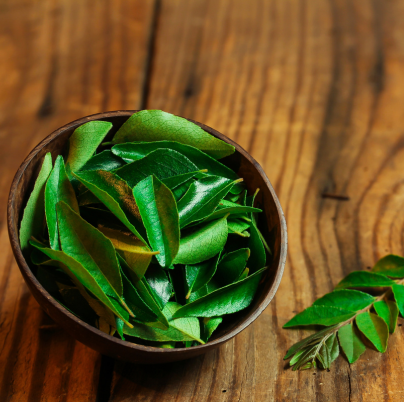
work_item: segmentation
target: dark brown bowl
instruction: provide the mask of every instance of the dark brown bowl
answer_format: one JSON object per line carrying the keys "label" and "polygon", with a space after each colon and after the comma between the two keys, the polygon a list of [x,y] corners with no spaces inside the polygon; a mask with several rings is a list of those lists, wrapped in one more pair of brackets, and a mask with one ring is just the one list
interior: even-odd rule
{"label": "dark brown bowl", "polygon": [[258,205],[264,210],[265,220],[261,220],[260,227],[273,252],[272,260],[268,262],[269,267],[262,279],[253,303],[246,309],[227,317],[207,344],[185,349],[163,349],[134,344],[108,335],[85,323],[65,309],[41,286],[34,274],[35,267],[25,260],[21,250],[18,236],[20,223],[24,208],[40,168],[43,157],[47,152],[51,152],[54,159],[65,151],[67,140],[77,127],[91,120],[103,120],[112,122],[114,127],[108,138],[112,138],[117,129],[136,111],[115,111],[91,115],[72,122],[56,130],[35,147],[22,164],[15,175],[10,191],[8,203],[8,229],[12,249],[21,272],[27,284],[38,303],[51,318],[76,339],[93,349],[115,358],[136,363],[151,364],[169,362],[191,358],[218,347],[242,331],[260,315],[274,297],[283,274],[287,250],[287,232],[285,220],[279,201],[272,186],[262,168],[243,148],[212,128],[196,122],[202,128],[214,136],[234,146],[237,152],[221,161],[230,167],[243,177],[249,192],[253,192],[256,188],[260,188],[257,198]]}

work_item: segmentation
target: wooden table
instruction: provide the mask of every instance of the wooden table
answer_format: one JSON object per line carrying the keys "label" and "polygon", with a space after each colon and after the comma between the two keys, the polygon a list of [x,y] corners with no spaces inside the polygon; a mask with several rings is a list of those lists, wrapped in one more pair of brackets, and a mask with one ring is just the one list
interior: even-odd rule
{"label": "wooden table", "polygon": [[[0,278],[0,401],[185,401],[404,401],[404,338],[401,326],[391,338],[385,355],[369,350],[352,366],[341,356],[329,371],[291,372],[281,360],[288,347],[304,336],[304,331],[282,330],[283,323],[329,290],[349,271],[367,268],[388,252],[403,254],[404,214],[404,0],[76,0],[0,0],[0,159],[1,163]],[[162,366],[137,366],[108,359],[74,341],[50,322],[27,290],[10,250],[6,226],[5,206],[12,177],[24,157],[41,139],[63,124],[84,115],[109,110],[142,108],[161,109],[206,123],[237,141],[262,164],[275,188],[285,212],[289,234],[289,256],[283,279],[274,301],[254,324],[220,349],[193,360]],[[324,192],[349,196],[347,201],[321,197]]]}

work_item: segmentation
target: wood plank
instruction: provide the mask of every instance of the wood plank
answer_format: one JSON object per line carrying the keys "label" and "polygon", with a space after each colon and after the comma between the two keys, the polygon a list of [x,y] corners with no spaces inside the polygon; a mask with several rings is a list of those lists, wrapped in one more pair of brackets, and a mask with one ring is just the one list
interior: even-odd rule
{"label": "wood plank", "polygon": [[[59,126],[82,116],[106,110],[138,108],[142,106],[142,88],[147,65],[148,44],[155,1],[129,0],[104,1],[86,0],[46,0],[39,2],[20,0],[4,1],[0,1],[0,41],[2,49],[2,61],[0,65],[0,138],[3,144],[0,149],[1,171],[0,211],[4,211],[11,181],[18,167],[30,150],[42,139]],[[7,234],[5,214],[1,213],[0,221],[0,401],[75,401],[96,400],[101,359],[99,354],[80,344],[53,325],[29,293],[12,255]]]}
{"label": "wood plank", "polygon": [[[287,369],[282,359],[288,347],[306,335],[304,331],[284,330],[280,327],[297,312],[308,306],[318,297],[332,289],[344,275],[353,270],[365,269],[388,252],[403,254],[403,140],[402,129],[404,121],[403,106],[404,28],[400,21],[404,6],[404,1],[389,2],[364,0],[356,2],[332,1],[244,1],[162,0],[146,107],[164,110],[204,122],[239,142],[261,163],[275,187],[286,215],[289,235],[289,257],[283,280],[275,299],[259,319],[241,334],[218,350],[194,360],[157,367],[141,367],[124,363],[116,363],[111,394],[112,401],[140,400],[145,401],[313,401],[357,401],[402,400],[401,374],[404,361],[402,326],[391,338],[388,351],[383,355],[369,349],[356,364],[350,366],[341,356],[329,372],[319,371],[293,372]],[[350,196],[348,202],[321,198],[323,191]]]}

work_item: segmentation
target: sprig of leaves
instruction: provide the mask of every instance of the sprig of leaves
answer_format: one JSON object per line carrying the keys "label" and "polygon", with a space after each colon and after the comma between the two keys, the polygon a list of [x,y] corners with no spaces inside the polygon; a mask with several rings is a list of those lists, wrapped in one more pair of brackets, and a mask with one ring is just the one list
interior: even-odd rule
{"label": "sprig of leaves", "polygon": [[46,155],[22,219],[20,233],[21,246],[36,268],[37,277],[50,294],[72,313],[106,333],[129,341],[163,348],[190,347],[207,342],[227,314],[238,312],[251,304],[265,269],[270,250],[257,226],[255,217],[262,211],[254,206],[255,194],[249,196],[242,178],[218,160],[235,152],[234,147],[212,136],[190,121],[161,111],[141,111],[130,117],[117,131],[111,143],[102,145],[102,151],[97,153],[100,144],[112,128],[112,123],[93,121],[76,128],[69,141],[66,162],[60,154],[53,165],[50,153]]}
{"label": "sprig of leaves", "polygon": [[[366,344],[371,344],[379,352],[384,353],[387,348],[389,335],[395,332],[399,311],[404,317],[404,258],[396,255],[388,255],[377,262],[371,271],[356,271],[349,274],[338,284],[333,292],[327,294],[314,302],[312,306],[298,314],[285,324],[284,328],[321,325],[327,327],[295,344],[287,352],[284,359],[291,359],[289,363],[293,370],[303,370],[318,367],[329,370],[331,364],[338,356],[341,348],[350,364],[354,363],[366,351]],[[381,294],[375,297],[370,294],[381,290]],[[365,288],[369,293],[361,291],[354,288]]]}

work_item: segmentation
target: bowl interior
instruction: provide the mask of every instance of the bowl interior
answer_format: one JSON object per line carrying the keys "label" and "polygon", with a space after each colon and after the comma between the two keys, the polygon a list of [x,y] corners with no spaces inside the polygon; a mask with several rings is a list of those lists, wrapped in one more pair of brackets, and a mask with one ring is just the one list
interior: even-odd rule
{"label": "bowl interior", "polygon": [[[272,251],[272,255],[267,262],[269,268],[264,274],[253,302],[248,308],[238,313],[227,316],[212,337],[208,344],[185,349],[162,349],[133,344],[109,336],[81,321],[67,311],[54,300],[60,313],[55,313],[55,308],[48,309],[44,300],[50,301],[51,297],[42,287],[33,275],[35,268],[28,259],[23,258],[18,240],[19,227],[25,205],[32,190],[44,156],[47,152],[51,152],[54,161],[57,155],[66,153],[67,141],[70,136],[77,127],[91,120],[105,120],[113,123],[113,128],[106,138],[107,142],[134,111],[118,111],[98,114],[74,121],[57,130],[40,143],[30,154],[23,163],[16,175],[10,193],[8,216],[10,237],[13,250],[22,273],[37,300],[51,316],[54,320],[63,326],[69,331],[69,325],[77,326],[77,322],[87,330],[92,332],[92,336],[98,336],[102,338],[101,343],[108,341],[128,346],[132,349],[138,349],[143,351],[172,353],[182,352],[183,358],[198,354],[196,350],[201,348],[200,353],[204,352],[207,346],[217,346],[234,336],[257,318],[273,298],[279,284],[283,271],[286,255],[286,227],[282,211],[275,193],[268,179],[260,166],[246,151],[229,139],[211,128],[197,122],[194,122],[211,134],[235,146],[236,153],[220,161],[237,172],[240,177],[244,178],[249,194],[255,193],[256,188],[260,189],[256,199],[257,206],[265,211],[259,217],[258,225]],[[105,353],[120,357],[102,347],[87,342],[82,336],[80,341]],[[178,360],[174,356],[165,360]],[[48,297],[38,298],[39,293]],[[60,314],[68,316],[61,320]],[[128,360],[137,360],[127,356]]]}

